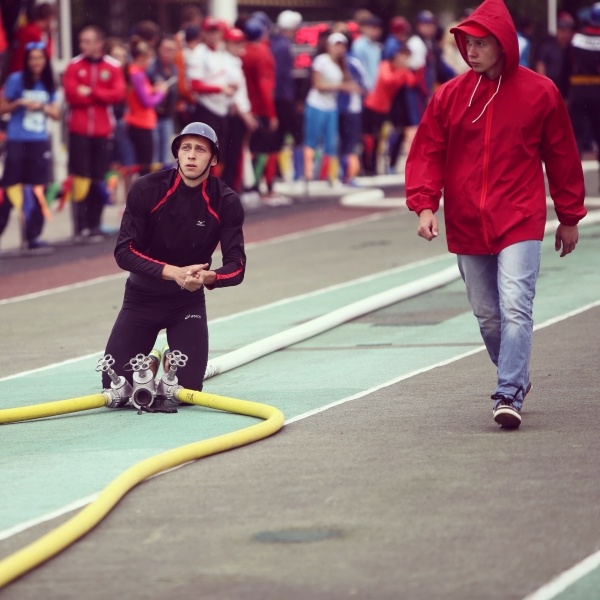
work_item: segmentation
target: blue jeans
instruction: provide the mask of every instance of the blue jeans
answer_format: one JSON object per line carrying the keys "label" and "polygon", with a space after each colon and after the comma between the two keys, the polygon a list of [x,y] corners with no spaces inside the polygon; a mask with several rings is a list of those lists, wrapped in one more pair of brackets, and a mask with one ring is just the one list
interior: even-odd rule
{"label": "blue jeans", "polygon": [[[481,334],[491,360],[497,367],[498,382],[494,394],[501,394],[512,399],[514,407],[520,411],[525,393],[530,382],[529,364],[533,337],[533,303],[541,256],[541,242],[532,240],[517,243],[509,246],[496,255],[458,255],[458,266],[466,286],[468,299],[479,324]],[[494,410],[501,400],[494,399]]]}

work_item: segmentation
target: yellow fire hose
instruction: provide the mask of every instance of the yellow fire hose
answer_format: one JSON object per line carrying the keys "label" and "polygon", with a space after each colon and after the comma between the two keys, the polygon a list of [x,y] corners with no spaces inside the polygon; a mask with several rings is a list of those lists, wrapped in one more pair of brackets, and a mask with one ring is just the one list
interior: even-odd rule
{"label": "yellow fire hose", "polygon": [[[264,421],[240,430],[170,450],[144,460],[128,469],[108,484],[95,500],[66,522],[22,549],[0,561],[0,589],[62,551],[94,528],[127,493],[137,485],[152,476],[188,462],[246,445],[274,434],[284,425],[284,415],[277,408],[263,404],[219,396],[212,394],[184,389],[180,389],[176,394],[177,399],[187,403],[237,414],[259,418]],[[102,393],[83,397],[26,407],[0,410],[0,424],[41,418],[102,407],[106,405],[108,400]]]}

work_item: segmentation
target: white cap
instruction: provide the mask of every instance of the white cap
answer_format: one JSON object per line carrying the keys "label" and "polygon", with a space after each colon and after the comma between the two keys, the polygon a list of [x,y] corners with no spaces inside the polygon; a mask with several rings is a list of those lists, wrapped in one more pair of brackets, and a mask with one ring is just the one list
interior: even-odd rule
{"label": "white cap", "polygon": [[301,24],[303,19],[301,14],[298,12],[290,10],[284,10],[278,15],[277,22],[277,26],[282,29],[294,30],[298,28]]}
{"label": "white cap", "polygon": [[338,43],[342,43],[346,45],[348,44],[348,39],[344,34],[339,32],[335,32],[328,36],[327,40],[327,44],[333,45],[334,44]]}

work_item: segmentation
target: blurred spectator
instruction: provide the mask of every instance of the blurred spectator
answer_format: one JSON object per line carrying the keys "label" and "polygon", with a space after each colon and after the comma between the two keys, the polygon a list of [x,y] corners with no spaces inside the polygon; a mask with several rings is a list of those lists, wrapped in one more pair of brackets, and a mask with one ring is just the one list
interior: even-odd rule
{"label": "blurred spectator", "polygon": [[381,19],[373,15],[361,19],[358,23],[360,34],[354,41],[352,48],[353,55],[361,61],[365,70],[366,78],[365,83],[367,90],[373,89],[377,75],[382,55],[382,49],[379,41],[382,34],[382,26]]}
{"label": "blurred spectator", "polygon": [[533,23],[530,18],[524,17],[519,20],[519,26],[517,30],[517,35],[519,50],[519,64],[527,68],[531,68],[531,40],[533,29]]}
{"label": "blurred spectator", "polygon": [[362,62],[351,54],[352,42],[352,35],[347,31],[346,36],[348,40],[348,52],[346,56],[347,67],[350,78],[356,85],[356,89],[352,92],[341,90],[338,94],[338,117],[339,139],[339,151],[341,171],[341,179],[344,184],[355,185],[355,179],[360,173],[361,165],[358,155],[358,151],[362,136],[363,95],[367,92],[365,81],[366,75]]}
{"label": "blurred spectator", "polygon": [[327,179],[333,184],[337,179],[338,175],[337,155],[338,151],[338,119],[337,98],[339,91],[360,92],[360,88],[351,78],[347,64],[346,55],[348,40],[344,34],[337,32],[327,36],[326,52],[315,57],[312,67],[312,85],[307,97],[304,119],[304,157],[305,179],[309,181],[315,179],[315,154],[317,149],[322,148],[323,153],[318,178]]}
{"label": "blurred spectator", "polygon": [[468,71],[470,67],[463,58],[457,46],[455,36],[449,31],[458,25],[456,21],[446,26],[442,35],[440,42],[441,54],[440,59],[446,74],[448,78],[459,75]]}
{"label": "blurred spectator", "polygon": [[0,203],[0,236],[6,227],[11,207],[17,208],[22,229],[22,247],[28,249],[35,249],[43,246],[39,239],[45,220],[51,218],[44,193],[44,187],[50,182],[50,142],[46,127],[47,116],[56,120],[61,116],[57,101],[53,75],[44,42],[29,42],[25,48],[23,70],[11,74],[7,79],[3,95],[0,99],[0,115],[11,114],[7,129],[6,160],[1,185],[7,193]]}
{"label": "blurred spectator", "polygon": [[[389,169],[392,173],[396,170],[398,160],[405,142],[407,128],[417,125],[420,117],[409,114],[409,94],[418,94],[414,87],[402,86],[396,92],[388,118],[393,126],[389,136]],[[412,28],[408,20],[402,16],[395,16],[390,22],[390,32],[384,43],[383,60],[391,60],[401,49],[406,49],[407,61],[411,61],[412,53],[408,45],[410,39],[414,45],[415,39],[421,49],[422,55],[421,78],[423,74],[423,68],[425,63],[426,49],[425,45],[418,36],[412,36]],[[367,143],[373,143],[367,137]],[[417,104],[416,99],[412,104]]]}
{"label": "blurred spectator", "polygon": [[[377,154],[382,126],[385,121],[391,118],[391,111],[399,90],[407,86],[414,86],[417,80],[415,75],[407,66],[410,51],[407,46],[401,46],[392,58],[381,62],[375,87],[366,97],[364,101],[363,126],[364,141],[363,158],[363,166],[366,175],[375,175],[377,171]],[[390,166],[394,165],[398,158],[397,153],[390,161]],[[400,130],[402,121],[394,123]],[[397,133],[401,136],[401,130]]]}
{"label": "blurred spectator", "polygon": [[27,44],[34,42],[45,42],[47,56],[52,57],[52,44],[51,31],[53,23],[55,19],[55,8],[53,4],[47,3],[42,3],[35,6],[32,21],[18,28],[14,34],[10,51],[8,71],[10,73],[22,70],[24,67],[24,55]]}
{"label": "blurred spectator", "polygon": [[178,35],[182,37],[181,41],[183,42],[183,38],[185,34],[185,30],[189,27],[197,27],[200,31],[204,17],[204,11],[197,5],[192,4],[182,6],[180,22],[180,31]]}
{"label": "blurred spectator", "polygon": [[292,146],[291,152],[294,157],[293,164],[300,165],[302,152],[302,119],[296,107],[297,90],[294,75],[294,59],[293,44],[296,33],[302,22],[302,15],[296,11],[285,10],[278,15],[275,32],[270,37],[270,48],[275,61],[275,78],[276,82],[274,95],[276,111],[279,125],[275,138],[275,144],[279,153],[280,171],[284,172],[293,170],[291,166],[285,165],[284,156],[290,154],[282,151],[287,137],[291,138]]}
{"label": "blurred spectator", "polygon": [[[248,138],[248,133],[254,131],[257,127],[257,122],[251,112],[251,107],[241,59],[245,52],[245,36],[243,31],[237,28],[232,28],[225,33],[226,51],[225,55],[228,61],[226,66],[230,81],[236,89],[227,117],[228,121],[227,127],[228,137],[221,144],[222,160],[224,164],[221,178],[230,188],[239,193],[242,189],[242,161],[244,146]],[[246,204],[242,194],[241,200]],[[257,197],[259,203],[261,198]]]}
{"label": "blurred spectator", "polygon": [[176,107],[179,129],[183,129],[183,127],[192,121],[193,113],[195,109],[195,102],[187,70],[189,60],[195,48],[201,44],[200,35],[200,29],[195,25],[188,25],[185,30],[182,44],[178,49],[175,60],[175,64],[178,72],[178,80],[177,85],[178,99]]}
{"label": "blurred spectator", "polygon": [[126,97],[127,111],[124,118],[127,125],[128,134],[134,148],[137,166],[140,175],[149,174],[153,156],[154,141],[153,132],[157,126],[157,116],[155,108],[165,97],[170,84],[162,79],[152,84],[146,72],[155,57],[154,52],[149,43],[134,35],[130,41],[130,51],[131,61],[126,69],[126,77],[128,84]]}
{"label": "blurred spectator", "polygon": [[401,47],[405,46],[411,35],[412,29],[408,20],[402,16],[396,16],[391,19],[389,26],[389,33],[383,44],[382,59],[387,60],[392,58],[398,51]]}
{"label": "blurred spectator", "polygon": [[566,98],[568,89],[568,79],[565,77],[566,73],[566,67],[565,63],[567,52],[574,34],[576,26],[575,20],[571,14],[567,12],[562,12],[558,14],[557,23],[557,30],[555,35],[546,39],[541,44],[535,65],[535,70],[551,79],[559,89],[564,98]]}
{"label": "blurred spectator", "polygon": [[0,82],[4,81],[4,73],[7,55],[8,43],[2,17],[2,14],[0,10]]}
{"label": "blurred spectator", "polygon": [[226,139],[227,115],[236,87],[230,83],[228,71],[225,67],[227,60],[223,46],[224,27],[220,21],[212,17],[206,17],[203,22],[201,32],[204,41],[189,51],[186,58],[186,76],[190,82],[195,103],[191,117],[191,121],[206,123],[215,130],[218,138],[222,140]]}
{"label": "blurred spectator", "polygon": [[150,20],[143,20],[136,24],[133,30],[132,35],[137,37],[146,42],[156,51],[156,50],[161,39],[161,30],[158,24]]}
{"label": "blurred spectator", "polygon": [[161,166],[172,162],[171,143],[174,133],[174,121],[177,98],[177,91],[178,71],[175,63],[177,52],[177,42],[173,36],[164,35],[157,45],[156,56],[147,71],[147,75],[153,85],[159,82],[167,82],[168,87],[164,99],[155,106],[157,117],[157,125],[154,131],[154,145],[153,162]]}
{"label": "blurred spectator", "polygon": [[[406,65],[415,75],[417,82],[416,86],[404,88],[404,92],[406,105],[406,121],[407,125],[404,129],[404,154],[407,155],[419,124],[427,106],[428,98],[428,89],[426,83],[426,70],[428,58],[428,48],[422,37],[415,33],[409,37],[406,43],[407,48],[410,52]],[[420,16],[427,18],[427,14]]]}
{"label": "blurred spectator", "polygon": [[436,16],[429,10],[422,10],[417,14],[415,30],[417,34],[423,41],[426,47],[427,51],[425,59],[425,84],[427,92],[427,102],[429,101],[438,83],[443,83],[449,79],[448,74],[443,72],[441,61],[441,49],[437,38],[438,34],[438,26]]}
{"label": "blurred spectator", "polygon": [[261,200],[265,205],[274,206],[289,204],[292,200],[274,192],[273,188],[277,167],[277,155],[278,151],[276,133],[279,126],[274,97],[276,80],[274,59],[267,42],[269,32],[264,19],[250,17],[244,25],[244,31],[247,39],[246,50],[242,58],[243,71],[245,76],[252,113],[257,118],[258,126],[251,136],[249,144],[252,158],[254,177],[254,185],[251,191],[259,192],[263,177],[268,191],[261,195]]}
{"label": "blurred spectator", "polygon": [[[134,167],[136,163],[135,152],[127,131],[127,125],[124,118],[126,110],[126,103],[125,99],[112,105],[115,124],[112,153],[110,163],[110,175],[107,182],[109,191],[114,199],[120,179],[123,184],[123,201],[126,197],[131,185]],[[124,74],[128,59],[128,50],[122,39],[117,37],[110,37],[105,39],[105,51],[106,55],[116,60],[122,67]]]}
{"label": "blurred spectator", "polygon": [[600,163],[600,2],[596,2],[588,10],[583,13],[584,22],[572,39],[568,54],[567,65],[569,76],[568,106],[580,153],[584,150],[585,132],[589,130],[596,145],[597,157]]}
{"label": "blurred spectator", "polygon": [[75,242],[101,240],[101,219],[104,206],[107,201],[107,194],[103,179],[108,171],[112,150],[112,138],[114,130],[114,122],[111,106],[124,100],[125,84],[123,70],[120,63],[104,54],[104,33],[99,27],[92,25],[83,28],[79,34],[79,45],[81,53],[69,62],[63,78],[65,97],[69,107],[68,127],[69,135],[69,173],[72,177],[72,207]]}

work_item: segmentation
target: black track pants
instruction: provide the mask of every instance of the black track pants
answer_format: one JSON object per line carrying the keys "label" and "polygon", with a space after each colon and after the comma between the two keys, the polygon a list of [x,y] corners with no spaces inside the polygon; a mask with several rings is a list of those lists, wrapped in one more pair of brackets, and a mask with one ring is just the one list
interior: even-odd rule
{"label": "black track pants", "polygon": [[[105,354],[110,354],[115,360],[113,368],[117,374],[125,376],[128,381],[132,382],[132,372],[124,368],[131,358],[139,354],[148,355],[154,346],[157,336],[162,329],[166,329],[168,345],[171,350],[178,350],[189,357],[186,366],[177,370],[178,383],[188,389],[201,391],[208,358],[208,333],[204,289],[193,292],[183,291],[179,294],[157,294],[149,293],[127,281],[123,304],[107,343]],[[102,383],[104,388],[110,387],[110,378],[103,372]]]}

